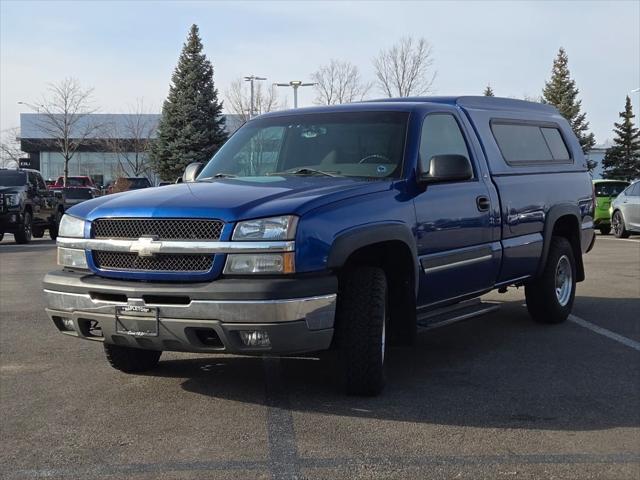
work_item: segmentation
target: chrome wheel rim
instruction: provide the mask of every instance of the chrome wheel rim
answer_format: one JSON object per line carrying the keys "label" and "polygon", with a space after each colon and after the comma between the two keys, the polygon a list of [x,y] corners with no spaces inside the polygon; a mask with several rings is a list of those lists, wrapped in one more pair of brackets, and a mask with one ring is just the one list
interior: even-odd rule
{"label": "chrome wheel rim", "polygon": [[613,216],[612,222],[614,231],[617,235],[621,233],[621,220],[620,215],[621,214],[617,213]]}
{"label": "chrome wheel rim", "polygon": [[[25,236],[30,239],[32,235],[32,226],[31,217],[29,216],[25,218],[25,227],[24,225]],[[28,222],[27,220],[28,218]]]}
{"label": "chrome wheel rim", "polygon": [[572,290],[572,271],[570,262],[567,256],[563,255],[559,260],[556,268],[555,283],[555,290],[557,299],[559,303],[563,307],[567,305],[570,299]]}

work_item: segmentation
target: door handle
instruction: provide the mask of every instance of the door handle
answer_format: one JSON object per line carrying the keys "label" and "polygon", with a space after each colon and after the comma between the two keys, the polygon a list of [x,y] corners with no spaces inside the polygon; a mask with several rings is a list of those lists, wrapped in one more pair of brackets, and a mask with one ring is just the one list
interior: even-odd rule
{"label": "door handle", "polygon": [[488,211],[490,207],[490,199],[486,196],[478,196],[476,199],[476,204],[479,211]]}

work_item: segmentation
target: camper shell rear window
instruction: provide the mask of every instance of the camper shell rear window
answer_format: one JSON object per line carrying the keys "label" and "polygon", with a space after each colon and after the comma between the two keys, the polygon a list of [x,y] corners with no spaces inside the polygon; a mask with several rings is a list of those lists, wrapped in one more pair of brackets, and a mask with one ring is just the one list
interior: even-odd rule
{"label": "camper shell rear window", "polygon": [[505,120],[493,120],[491,124],[491,130],[504,159],[508,164],[518,166],[532,165],[548,163],[571,163],[572,159],[559,127],[555,124],[543,124]]}

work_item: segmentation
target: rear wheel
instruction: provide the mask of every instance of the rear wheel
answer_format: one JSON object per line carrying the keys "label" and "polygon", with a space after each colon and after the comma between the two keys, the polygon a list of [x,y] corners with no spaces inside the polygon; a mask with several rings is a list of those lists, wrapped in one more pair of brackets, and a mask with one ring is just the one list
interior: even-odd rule
{"label": "rear wheel", "polygon": [[614,212],[612,219],[612,224],[614,235],[618,238],[628,238],[630,234],[626,229],[624,219],[621,212],[619,210]]}
{"label": "rear wheel", "polygon": [[604,235],[609,235],[611,231],[611,226],[601,226],[599,229],[601,234]]}
{"label": "rear wheel", "polygon": [[19,224],[14,236],[16,243],[21,244],[26,244],[30,242],[32,238],[32,214],[28,211],[25,212],[23,222]]}
{"label": "rear wheel", "polygon": [[44,229],[38,227],[34,227],[32,231],[32,237],[35,238],[42,238],[44,235]]}
{"label": "rear wheel", "polygon": [[376,267],[361,266],[344,273],[341,278],[336,316],[343,367],[346,378],[346,386],[348,394],[375,396],[384,388],[384,365],[386,349],[386,335],[388,319],[387,296],[387,284],[384,271]]}
{"label": "rear wheel", "polygon": [[542,275],[525,286],[525,292],[527,308],[532,318],[537,322],[551,324],[560,323],[566,320],[571,311],[575,296],[576,265],[572,247],[568,240],[563,237],[552,237],[547,262]]}
{"label": "rear wheel", "polygon": [[148,371],[156,367],[159,361],[162,351],[140,349],[110,344],[104,343],[104,348],[107,359],[111,366],[116,369],[126,373],[132,373]]}

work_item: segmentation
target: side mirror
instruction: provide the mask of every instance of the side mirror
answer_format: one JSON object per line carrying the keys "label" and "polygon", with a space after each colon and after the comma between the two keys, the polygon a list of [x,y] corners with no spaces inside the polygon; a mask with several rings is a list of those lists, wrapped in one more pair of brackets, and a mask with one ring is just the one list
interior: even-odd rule
{"label": "side mirror", "polygon": [[434,155],[429,161],[429,171],[420,173],[419,180],[419,184],[425,184],[443,182],[467,180],[473,178],[473,170],[470,162],[468,158],[462,155],[452,154],[446,154],[442,155]]}
{"label": "side mirror", "polygon": [[190,163],[186,168],[182,178],[183,182],[194,182],[196,178],[204,166],[204,164],[199,162]]}

